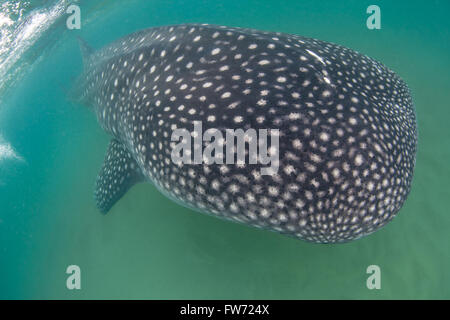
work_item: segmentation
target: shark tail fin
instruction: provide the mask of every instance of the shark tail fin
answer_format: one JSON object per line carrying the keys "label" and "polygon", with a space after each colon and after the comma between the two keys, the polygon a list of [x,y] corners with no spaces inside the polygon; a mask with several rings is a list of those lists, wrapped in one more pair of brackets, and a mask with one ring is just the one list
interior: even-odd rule
{"label": "shark tail fin", "polygon": [[106,214],[117,201],[135,184],[144,180],[144,178],[137,163],[122,143],[114,139],[110,143],[104,162],[96,181],[95,198],[97,207],[102,213]]}
{"label": "shark tail fin", "polygon": [[80,37],[77,37],[81,52],[83,61],[83,65],[86,65],[88,62],[90,58],[90,57],[94,51],[94,50],[85,40]]}

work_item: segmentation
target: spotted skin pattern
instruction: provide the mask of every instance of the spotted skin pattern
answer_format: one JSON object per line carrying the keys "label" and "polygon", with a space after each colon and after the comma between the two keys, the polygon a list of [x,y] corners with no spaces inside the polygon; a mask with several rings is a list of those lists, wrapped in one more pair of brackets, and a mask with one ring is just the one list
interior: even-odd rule
{"label": "spotted skin pattern", "polygon": [[[105,213],[138,180],[150,181],[167,196],[185,206],[223,218],[278,232],[311,242],[324,243],[346,242],[370,234],[390,221],[401,208],[410,190],[415,162],[417,136],[415,111],[408,87],[396,74],[377,61],[339,45],[294,35],[220,26],[191,24],[152,28],[129,35],[85,57],[85,69],[78,82],[79,97],[81,102],[92,107],[102,128],[114,138],[97,181],[96,200],[100,210]],[[175,164],[171,158],[173,129],[179,128],[193,130],[193,121],[202,121],[203,129],[279,129],[279,169],[275,175],[261,175],[261,164]]]}

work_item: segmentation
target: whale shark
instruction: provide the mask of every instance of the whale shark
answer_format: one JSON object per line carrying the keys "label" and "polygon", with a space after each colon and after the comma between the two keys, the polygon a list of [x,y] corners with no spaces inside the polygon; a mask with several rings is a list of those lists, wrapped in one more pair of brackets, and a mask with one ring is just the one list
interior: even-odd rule
{"label": "whale shark", "polygon": [[[81,40],[84,69],[74,85],[73,93],[78,102],[92,109],[100,125],[112,138],[96,181],[95,202],[100,212],[107,213],[135,183],[150,182],[167,197],[186,207],[224,219],[288,235],[306,241],[318,243],[342,243],[360,238],[378,230],[394,218],[403,205],[411,189],[417,146],[417,129],[415,109],[409,88],[398,75],[378,61],[343,46],[297,35],[242,28],[201,24],[185,24],[151,28],[130,34],[98,50],[94,50]],[[194,141],[194,150],[181,150],[182,160],[174,161],[173,153],[179,140],[173,138],[176,130],[189,133],[189,138],[196,139],[195,124],[201,124],[204,136],[210,129],[220,133],[229,130],[244,131],[244,161],[202,161],[205,153],[193,160],[196,149],[215,144],[210,154],[217,160],[222,154],[218,148],[224,145],[224,139],[212,134],[206,139]],[[268,129],[274,146],[266,145],[273,164],[253,161],[250,143],[264,138],[246,134],[249,130],[258,133]],[[233,158],[239,149],[236,145],[225,152]],[[275,169],[263,175],[263,169],[268,167]]]}

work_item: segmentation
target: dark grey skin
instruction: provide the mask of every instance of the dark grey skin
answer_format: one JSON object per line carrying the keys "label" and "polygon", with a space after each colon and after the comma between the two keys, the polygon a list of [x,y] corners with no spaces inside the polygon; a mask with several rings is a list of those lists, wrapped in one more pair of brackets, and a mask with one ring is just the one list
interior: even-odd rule
{"label": "dark grey skin", "polygon": [[[209,25],[178,25],[143,30],[127,36],[96,52],[84,49],[85,68],[76,85],[79,101],[92,107],[102,128],[111,135],[112,140],[99,176],[95,193],[98,209],[105,214],[136,182],[150,181],[164,194],[185,206],[226,219],[275,231],[308,241],[322,243],[347,242],[372,233],[390,221],[401,208],[410,190],[415,162],[417,138],[415,111],[408,87],[396,74],[377,61],[338,45],[294,35]],[[260,175],[261,164],[230,165],[210,164],[175,164],[171,158],[171,135],[175,128],[193,129],[193,121],[202,121],[204,129],[279,129],[279,166],[276,175]]]}

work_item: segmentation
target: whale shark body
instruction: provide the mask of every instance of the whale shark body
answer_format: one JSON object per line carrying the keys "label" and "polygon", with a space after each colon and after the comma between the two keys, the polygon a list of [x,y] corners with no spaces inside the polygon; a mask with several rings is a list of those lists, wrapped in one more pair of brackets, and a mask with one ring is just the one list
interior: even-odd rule
{"label": "whale shark body", "polygon": [[[84,70],[75,87],[80,102],[92,107],[101,126],[112,138],[96,184],[95,197],[98,209],[105,214],[136,183],[149,180],[164,194],[185,206],[226,219],[278,232],[311,242],[326,243],[346,242],[370,234],[390,221],[401,208],[410,190],[415,162],[417,136],[415,111],[408,87],[397,75],[379,62],[342,46],[301,36],[222,26],[190,24],[152,28],[131,34],[97,51],[93,51],[83,46]],[[279,141],[277,171],[267,175],[261,175],[262,163],[174,163],[172,156],[174,142],[172,136],[174,130],[182,128],[192,131],[196,121],[201,123],[204,129],[276,129]]]}

